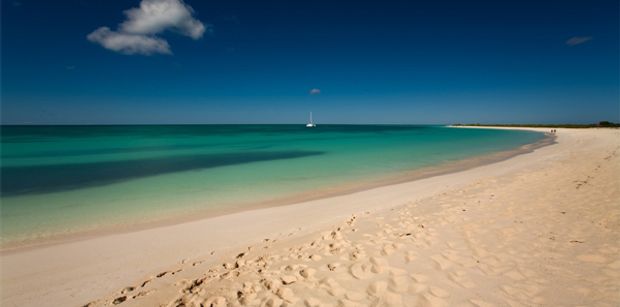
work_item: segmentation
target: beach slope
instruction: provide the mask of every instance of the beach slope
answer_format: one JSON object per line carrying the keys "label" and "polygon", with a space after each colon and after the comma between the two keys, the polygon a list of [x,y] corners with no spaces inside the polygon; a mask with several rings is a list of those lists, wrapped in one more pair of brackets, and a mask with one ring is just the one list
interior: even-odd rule
{"label": "beach slope", "polygon": [[370,305],[415,306],[580,305],[617,306],[620,301],[620,129],[558,129],[557,143],[499,162],[459,172],[293,205],[249,211],[193,222],[2,254],[2,306],[73,305],[170,306],[283,305],[317,306],[334,305],[351,306]]}

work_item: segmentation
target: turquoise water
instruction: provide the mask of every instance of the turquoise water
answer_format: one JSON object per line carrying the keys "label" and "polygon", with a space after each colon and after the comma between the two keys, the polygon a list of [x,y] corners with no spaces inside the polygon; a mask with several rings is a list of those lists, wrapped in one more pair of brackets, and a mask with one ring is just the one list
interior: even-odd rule
{"label": "turquoise water", "polygon": [[296,125],[183,125],[179,126],[2,126],[1,232],[3,244],[45,239],[59,235],[158,221],[162,219],[246,206],[261,202],[323,190],[352,182],[394,174],[478,155],[511,149],[540,140],[544,135],[534,132],[482,129],[458,129],[436,126],[324,125],[311,129]]}

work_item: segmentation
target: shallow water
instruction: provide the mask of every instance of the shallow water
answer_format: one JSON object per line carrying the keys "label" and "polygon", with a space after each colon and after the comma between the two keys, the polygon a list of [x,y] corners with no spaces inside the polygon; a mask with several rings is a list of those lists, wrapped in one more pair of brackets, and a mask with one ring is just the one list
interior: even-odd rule
{"label": "shallow water", "polygon": [[153,126],[2,126],[1,209],[2,244],[31,241],[123,225],[134,225],[168,218],[244,206],[329,188],[357,181],[380,177],[475,156],[513,149],[543,139],[543,135],[535,132],[485,129],[456,129],[437,126],[345,125],[323,125],[310,129],[297,125],[197,125]]}

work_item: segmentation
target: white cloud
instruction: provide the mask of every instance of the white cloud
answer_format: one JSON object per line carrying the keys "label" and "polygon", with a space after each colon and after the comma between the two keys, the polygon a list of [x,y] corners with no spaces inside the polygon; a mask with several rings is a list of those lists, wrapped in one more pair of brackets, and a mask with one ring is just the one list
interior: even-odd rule
{"label": "white cloud", "polygon": [[317,88],[314,88],[310,90],[309,93],[311,95],[317,95],[321,93],[321,90]]}
{"label": "white cloud", "polygon": [[150,55],[156,53],[167,54],[171,54],[168,42],[166,40],[159,38],[150,36],[111,31],[108,27],[101,27],[94,31],[87,36],[89,41],[98,43],[107,49],[126,54],[135,54]]}
{"label": "white cloud", "polygon": [[128,19],[120,25],[121,30],[128,33],[141,34],[156,34],[171,29],[197,40],[202,37],[206,29],[204,25],[198,20],[193,17],[193,9],[181,0],[142,0],[139,8],[133,8],[124,12]]}
{"label": "white cloud", "polygon": [[156,35],[168,30],[190,37],[195,40],[201,38],[206,30],[206,26],[201,22],[193,17],[194,10],[182,0],[142,0],[139,7],[130,9],[124,12],[127,18],[119,25],[118,30],[114,31],[107,27],[100,27],[87,36],[88,40],[99,44],[107,49],[126,54],[137,54],[148,55],[157,53],[164,54],[171,54],[170,46],[166,40]]}
{"label": "white cloud", "polygon": [[565,41],[566,45],[573,46],[585,43],[593,39],[589,36],[576,36],[569,38],[566,42]]}

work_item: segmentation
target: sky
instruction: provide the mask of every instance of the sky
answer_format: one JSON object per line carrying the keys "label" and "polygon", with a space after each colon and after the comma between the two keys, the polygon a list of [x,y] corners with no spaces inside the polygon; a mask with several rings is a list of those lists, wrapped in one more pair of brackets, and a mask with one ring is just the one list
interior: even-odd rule
{"label": "sky", "polygon": [[1,71],[1,116],[3,124],[149,124],[304,123],[312,110],[316,123],[378,124],[521,123],[591,123],[604,120],[620,122],[619,1],[602,1],[351,1],[125,0],[7,0],[2,2]]}

